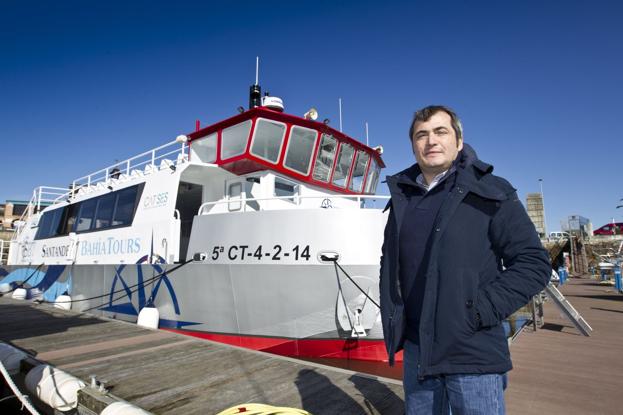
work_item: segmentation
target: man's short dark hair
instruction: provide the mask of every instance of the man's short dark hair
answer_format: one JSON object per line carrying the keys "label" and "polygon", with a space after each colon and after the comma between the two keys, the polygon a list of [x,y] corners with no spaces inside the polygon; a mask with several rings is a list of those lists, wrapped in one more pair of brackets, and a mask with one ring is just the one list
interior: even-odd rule
{"label": "man's short dark hair", "polygon": [[416,123],[428,121],[433,115],[439,112],[446,112],[451,118],[451,123],[457,139],[457,142],[463,139],[463,131],[462,124],[455,112],[448,107],[440,105],[431,105],[416,111],[413,118],[409,132],[409,138],[412,142]]}

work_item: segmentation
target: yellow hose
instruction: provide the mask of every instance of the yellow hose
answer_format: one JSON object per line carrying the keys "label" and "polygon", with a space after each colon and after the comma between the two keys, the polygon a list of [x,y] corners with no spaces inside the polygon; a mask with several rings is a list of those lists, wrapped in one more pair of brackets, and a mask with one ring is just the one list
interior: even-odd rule
{"label": "yellow hose", "polygon": [[308,412],[298,408],[282,407],[278,407],[264,404],[250,403],[245,404],[241,404],[234,406],[216,414],[217,415],[232,415],[236,414],[255,415],[313,415]]}

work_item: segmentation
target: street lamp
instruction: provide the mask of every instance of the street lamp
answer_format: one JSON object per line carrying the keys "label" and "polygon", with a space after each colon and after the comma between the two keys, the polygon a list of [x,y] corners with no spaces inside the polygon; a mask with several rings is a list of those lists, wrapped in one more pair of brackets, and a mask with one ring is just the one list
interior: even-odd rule
{"label": "street lamp", "polygon": [[543,180],[544,179],[540,178],[538,179],[540,186],[540,191],[542,199],[543,213],[543,223],[544,237],[547,237],[547,226],[546,221],[545,206],[544,202],[543,185]]}

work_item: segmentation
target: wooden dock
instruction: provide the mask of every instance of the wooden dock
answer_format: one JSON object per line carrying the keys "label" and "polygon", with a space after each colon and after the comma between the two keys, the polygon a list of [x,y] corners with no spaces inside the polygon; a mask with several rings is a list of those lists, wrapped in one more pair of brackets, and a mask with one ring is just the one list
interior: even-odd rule
{"label": "wooden dock", "polygon": [[514,367],[509,376],[509,385],[506,393],[507,413],[512,414],[538,415],[577,414],[623,414],[623,294],[616,293],[613,287],[600,286],[596,280],[587,277],[571,279],[559,289],[591,326],[593,330],[591,337],[582,336],[571,322],[562,316],[558,308],[550,301],[545,303],[543,328],[535,332],[527,326],[510,348]]}
{"label": "wooden dock", "polygon": [[167,332],[144,329],[133,324],[55,309],[47,306],[0,297],[0,339],[29,352],[35,357],[84,380],[88,384],[90,375],[96,375],[98,379],[107,381],[106,386],[112,394],[156,414],[214,414],[233,406],[250,402],[300,408],[315,414],[402,414],[404,406],[401,381],[358,374],[354,372],[238,348]]}
{"label": "wooden dock", "polygon": [[[87,381],[92,374],[106,381],[111,393],[154,413],[214,414],[231,406],[251,402],[302,408],[314,414],[403,414],[403,395],[400,381],[362,375],[354,372],[246,350],[161,331],[153,331],[115,320],[102,319],[0,297],[0,339],[30,352],[36,357]],[[560,290],[593,328],[592,337],[583,337],[550,301],[545,303],[545,326],[536,332],[527,326],[511,346],[514,370],[510,372],[509,386],[506,392],[507,413],[520,415],[595,414],[622,414],[623,372],[623,295],[586,277],[568,281]]]}

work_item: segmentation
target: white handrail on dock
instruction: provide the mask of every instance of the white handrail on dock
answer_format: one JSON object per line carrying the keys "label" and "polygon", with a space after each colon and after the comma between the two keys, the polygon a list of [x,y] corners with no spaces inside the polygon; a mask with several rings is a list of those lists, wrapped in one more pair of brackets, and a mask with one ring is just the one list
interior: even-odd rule
{"label": "white handrail on dock", "polygon": [[332,199],[349,199],[358,202],[357,208],[363,208],[362,204],[369,200],[374,203],[378,200],[386,201],[390,199],[390,196],[368,195],[325,195],[303,196],[296,195],[288,196],[279,196],[260,198],[227,198],[223,200],[203,203],[198,210],[198,216],[209,214],[205,209],[216,205],[232,203],[233,202],[241,202],[243,206],[241,211],[245,212],[246,210],[247,202],[271,201],[276,200],[287,200],[294,201],[295,205],[300,205],[301,200],[306,199],[317,199],[328,200],[329,204],[326,206],[320,206],[320,208],[324,207],[331,208],[332,206],[330,203]]}

